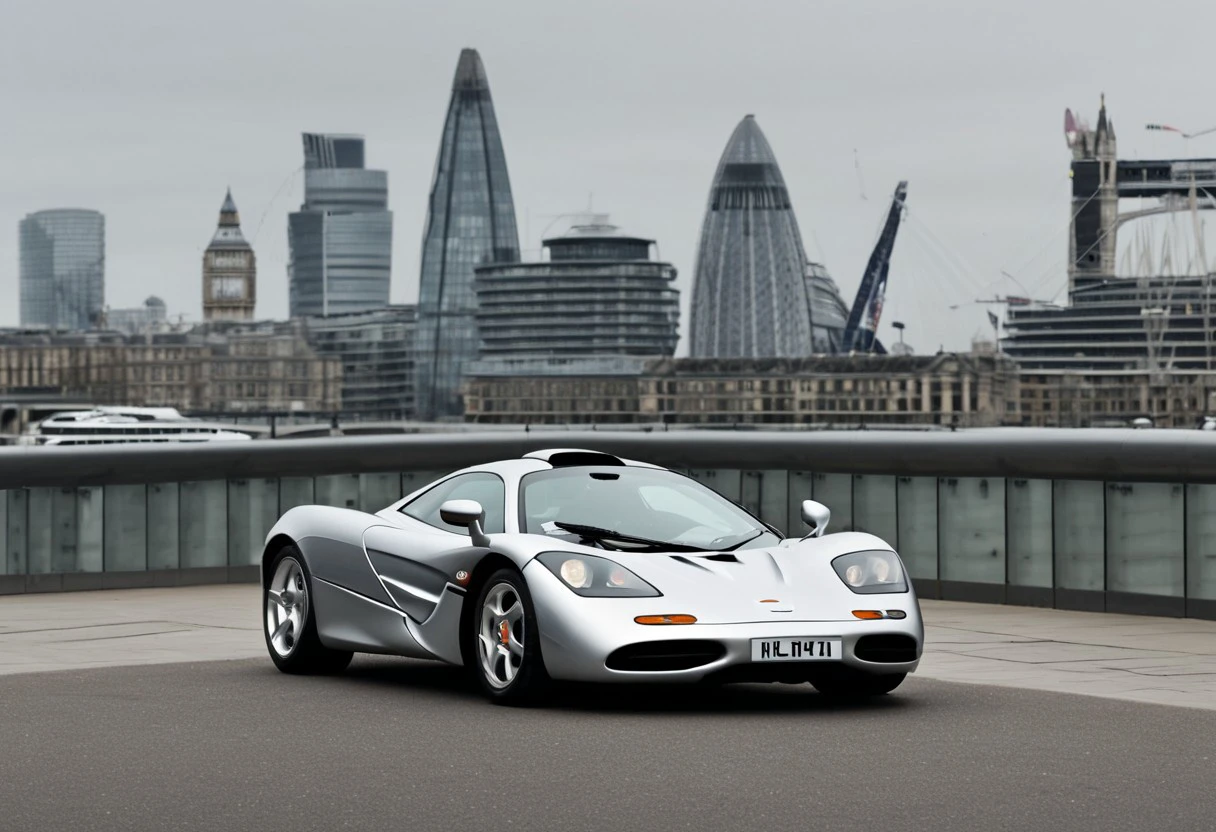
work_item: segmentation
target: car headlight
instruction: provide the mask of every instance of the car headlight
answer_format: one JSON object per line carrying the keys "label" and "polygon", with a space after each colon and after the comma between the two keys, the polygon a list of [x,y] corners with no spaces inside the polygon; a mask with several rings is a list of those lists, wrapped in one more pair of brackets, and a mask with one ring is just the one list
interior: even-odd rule
{"label": "car headlight", "polygon": [[546,552],[538,555],[537,559],[560,579],[569,588],[578,595],[586,597],[658,597],[662,594],[654,587],[626,568],[608,559],[589,555],[560,552]]}
{"label": "car headlight", "polygon": [[832,565],[841,580],[854,592],[860,594],[899,593],[908,591],[907,581],[898,557],[893,551],[861,551],[837,557],[832,561]]}

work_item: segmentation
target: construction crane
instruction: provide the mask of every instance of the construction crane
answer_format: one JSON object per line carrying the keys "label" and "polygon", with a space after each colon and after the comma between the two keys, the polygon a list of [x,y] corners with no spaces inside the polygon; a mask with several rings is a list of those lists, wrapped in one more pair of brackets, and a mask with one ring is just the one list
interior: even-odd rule
{"label": "construction crane", "polygon": [[[1017,296],[1010,295],[1006,296],[996,296],[992,298],[975,299],[972,304],[1000,304],[1008,306],[1029,306],[1033,304],[1040,304],[1044,305],[1052,303],[1047,300],[1032,298],[1024,296]],[[951,309],[958,309],[969,304],[953,304],[948,307]]]}
{"label": "construction crane", "polygon": [[1186,132],[1179,128],[1164,124],[1149,123],[1145,125],[1145,129],[1151,131],[1157,131],[1172,132],[1180,134],[1182,138],[1189,139],[1198,137],[1216,132],[1216,127],[1214,127],[1191,133]]}
{"label": "construction crane", "polygon": [[842,352],[875,352],[884,355],[886,351],[875,338],[881,313],[893,247],[906,200],[908,181],[901,181],[896,188],[885,224],[868,262],[859,289],[848,317],[842,340]]}

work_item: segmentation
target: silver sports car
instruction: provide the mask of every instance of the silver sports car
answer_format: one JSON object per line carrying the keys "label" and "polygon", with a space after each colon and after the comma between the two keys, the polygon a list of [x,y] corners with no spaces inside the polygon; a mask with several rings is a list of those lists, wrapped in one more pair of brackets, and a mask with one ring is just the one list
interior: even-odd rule
{"label": "silver sports car", "polygon": [[357,651],[433,659],[467,667],[487,695],[498,702],[522,702],[536,698],[551,680],[638,682],[757,681],[808,682],[828,696],[853,697],[888,693],[917,667],[924,639],[919,605],[900,558],[885,541],[866,533],[825,534],[829,510],[810,500],[801,505],[809,535],[790,539],[697,481],[666,469],[593,451],[557,449],[463,469],[422,488],[373,515],[339,507],[301,506],[286,512],[268,535],[262,566],[266,644],[276,666],[288,673],[339,672]]}

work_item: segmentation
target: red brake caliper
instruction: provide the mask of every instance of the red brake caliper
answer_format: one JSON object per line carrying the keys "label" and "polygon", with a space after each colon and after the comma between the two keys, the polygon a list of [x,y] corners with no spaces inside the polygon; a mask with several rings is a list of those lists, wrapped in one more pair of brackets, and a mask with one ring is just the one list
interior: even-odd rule
{"label": "red brake caliper", "polygon": [[509,622],[505,621],[500,622],[499,629],[500,641],[505,646],[509,645],[510,627]]}

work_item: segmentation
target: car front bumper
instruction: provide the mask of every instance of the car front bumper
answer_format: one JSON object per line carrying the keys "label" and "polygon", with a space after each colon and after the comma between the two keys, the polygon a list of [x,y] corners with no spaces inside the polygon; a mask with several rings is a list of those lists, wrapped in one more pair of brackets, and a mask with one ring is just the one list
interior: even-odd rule
{"label": "car front bumper", "polygon": [[[916,670],[923,645],[923,625],[914,596],[907,596],[905,620],[804,620],[788,619],[734,623],[702,623],[683,625],[640,625],[633,621],[634,616],[687,610],[657,610],[654,598],[588,598],[576,595],[543,565],[534,561],[525,568],[540,633],[541,650],[547,671],[554,679],[597,682],[694,682],[717,679],[725,681],[806,681],[817,676],[860,671],[875,674],[907,673]],[[610,668],[607,663],[614,651],[633,645],[663,642],[711,642],[722,647],[721,656],[687,669],[623,670]],[[752,662],[752,639],[784,638],[839,639],[843,645],[839,660]],[[857,656],[858,641],[866,636],[907,636],[915,641],[914,657],[909,661],[867,661]]]}

